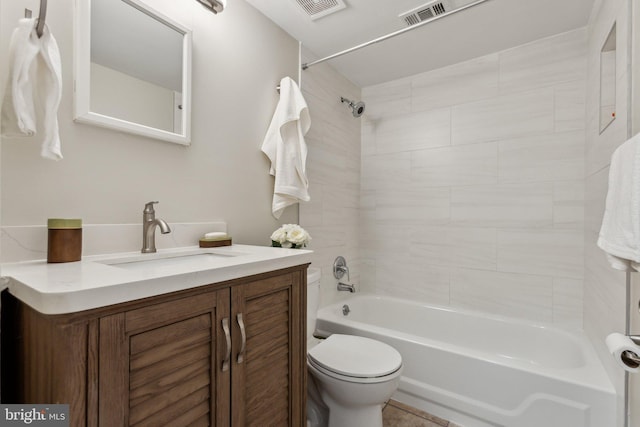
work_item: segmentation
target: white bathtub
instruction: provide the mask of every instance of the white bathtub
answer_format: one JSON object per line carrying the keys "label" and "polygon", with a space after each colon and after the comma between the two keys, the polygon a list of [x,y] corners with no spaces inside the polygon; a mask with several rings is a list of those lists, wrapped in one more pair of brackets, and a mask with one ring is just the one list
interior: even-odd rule
{"label": "white bathtub", "polygon": [[[403,355],[404,370],[396,399],[466,427],[506,426],[511,427],[612,427],[616,425],[616,400],[615,391],[585,335],[563,331],[548,325],[532,324],[516,320],[455,309],[426,305],[391,297],[360,294],[344,302],[323,308],[318,312],[317,333],[327,336],[334,332],[370,337],[390,344]],[[351,313],[343,316],[343,304],[348,304]]]}

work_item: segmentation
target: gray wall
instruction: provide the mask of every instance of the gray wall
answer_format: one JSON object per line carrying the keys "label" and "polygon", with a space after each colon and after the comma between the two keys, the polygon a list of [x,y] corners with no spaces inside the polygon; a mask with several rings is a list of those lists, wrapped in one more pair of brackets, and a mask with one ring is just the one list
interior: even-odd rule
{"label": "gray wall", "polygon": [[[289,207],[278,222],[270,214],[273,181],[268,172],[270,163],[259,149],[278,99],[275,87],[285,75],[298,79],[299,43],[242,0],[233,0],[222,14],[214,15],[193,0],[178,2],[163,0],[149,0],[150,4],[193,30],[193,89],[192,146],[186,147],[73,122],[73,0],[49,1],[47,22],[61,49],[64,91],[58,116],[64,159],[58,163],[40,158],[40,143],[33,139],[3,139],[1,173],[2,225],[44,225],[48,217],[81,217],[86,224],[136,223],[140,221],[144,202],[159,199],[158,215],[169,222],[227,221],[234,242],[267,245],[272,231],[281,223],[297,222],[297,207]],[[11,32],[27,6],[37,14],[39,0],[0,0],[0,81],[4,82],[7,75],[8,44]]]}

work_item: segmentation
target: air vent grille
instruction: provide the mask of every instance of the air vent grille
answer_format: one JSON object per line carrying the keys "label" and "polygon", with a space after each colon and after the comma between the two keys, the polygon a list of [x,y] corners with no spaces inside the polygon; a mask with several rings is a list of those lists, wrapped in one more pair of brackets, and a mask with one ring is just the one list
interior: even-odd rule
{"label": "air vent grille", "polygon": [[430,4],[414,10],[406,14],[401,15],[401,16],[409,26],[417,24],[424,21],[429,20],[448,11],[442,1]]}
{"label": "air vent grille", "polygon": [[296,2],[306,13],[312,20],[319,18],[338,11],[347,7],[343,0],[296,0]]}
{"label": "air vent grille", "polygon": [[428,19],[433,18],[434,14],[431,8],[427,8],[416,13],[416,14],[418,18],[418,22]]}
{"label": "air vent grille", "polygon": [[420,6],[399,15],[399,18],[403,19],[408,26],[414,25],[437,18],[441,15],[445,15],[450,13],[473,5],[478,3],[478,0],[432,0]]}
{"label": "air vent grille", "polygon": [[405,17],[405,21],[409,26],[414,25],[420,22],[420,18],[414,14],[412,14]]}
{"label": "air vent grille", "polygon": [[432,9],[433,9],[433,13],[436,15],[441,15],[439,14],[445,13],[445,8],[443,4],[442,3],[438,3],[434,5]]}

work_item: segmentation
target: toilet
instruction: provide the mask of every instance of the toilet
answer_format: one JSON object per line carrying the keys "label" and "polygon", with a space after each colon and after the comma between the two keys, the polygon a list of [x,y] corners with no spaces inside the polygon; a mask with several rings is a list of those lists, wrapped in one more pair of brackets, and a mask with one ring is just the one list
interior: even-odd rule
{"label": "toilet", "polygon": [[307,407],[309,427],[382,427],[382,406],[397,388],[402,370],[402,357],[396,349],[384,343],[368,338],[350,335],[334,334],[323,340],[314,337],[317,311],[319,303],[319,292],[321,273],[318,268],[309,268],[307,278],[308,285],[307,300],[307,365],[309,374]]}

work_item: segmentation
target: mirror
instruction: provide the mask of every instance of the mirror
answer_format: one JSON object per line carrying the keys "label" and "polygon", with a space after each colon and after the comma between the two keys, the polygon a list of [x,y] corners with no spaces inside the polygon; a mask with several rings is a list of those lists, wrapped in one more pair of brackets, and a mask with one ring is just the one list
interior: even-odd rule
{"label": "mirror", "polygon": [[87,0],[76,2],[75,69],[75,121],[101,126],[185,145],[190,144],[191,62],[191,31],[138,0]]}
{"label": "mirror", "polygon": [[616,88],[616,25],[614,24],[608,35],[606,40],[603,45],[600,54],[600,116],[599,120],[600,124],[600,134],[615,120]]}

